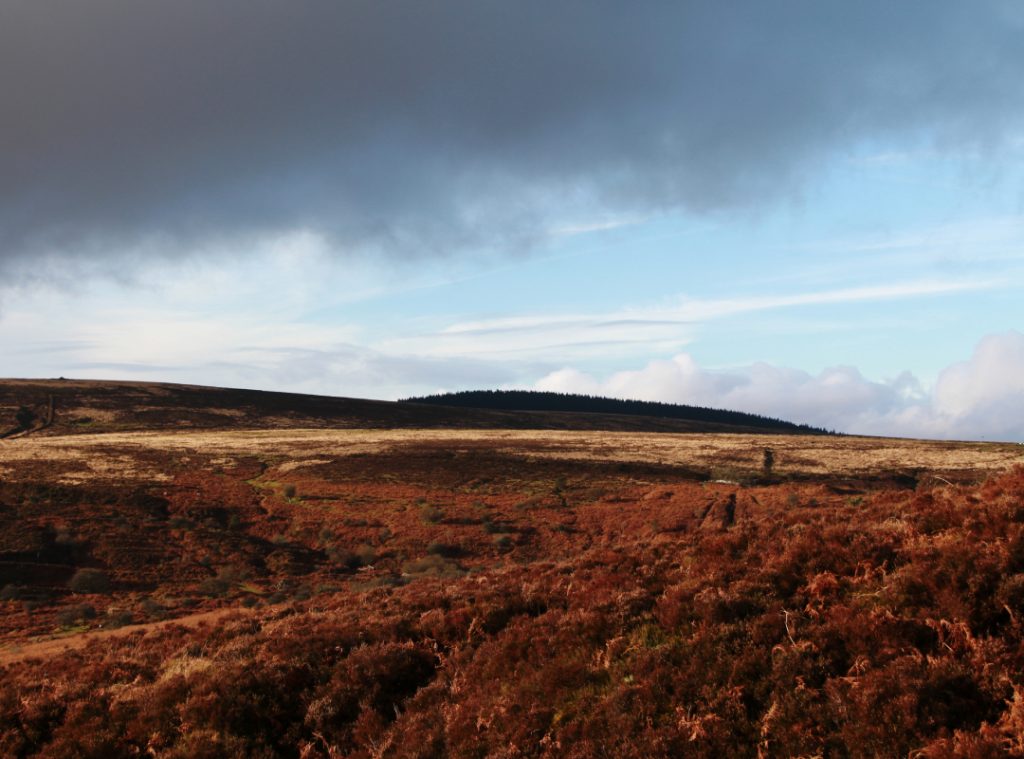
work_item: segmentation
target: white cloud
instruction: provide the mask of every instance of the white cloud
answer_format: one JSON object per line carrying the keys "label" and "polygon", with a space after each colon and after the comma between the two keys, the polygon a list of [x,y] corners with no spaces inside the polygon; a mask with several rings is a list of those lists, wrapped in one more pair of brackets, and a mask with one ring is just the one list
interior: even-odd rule
{"label": "white cloud", "polygon": [[806,306],[886,301],[995,289],[1006,285],[995,281],[962,279],[952,280],[925,279],[857,287],[824,289],[800,293],[721,298],[692,298],[681,296],[664,305],[617,309],[603,312],[550,315],[517,315],[452,323],[438,331],[389,339],[373,346],[385,352],[438,357],[473,357],[504,358],[528,356],[550,359],[556,356],[583,359],[611,355],[626,356],[677,351],[693,340],[695,324],[751,313]]}
{"label": "white cloud", "polygon": [[689,354],[679,354],[670,360],[652,361],[640,370],[619,372],[601,380],[572,369],[561,369],[542,378],[534,387],[544,390],[587,393],[708,406],[758,413],[851,433],[967,439],[1024,440],[1024,334],[1014,331],[985,337],[978,344],[971,358],[945,368],[932,388],[926,389],[914,376],[906,372],[892,380],[871,381],[852,366],[829,367],[816,376],[804,371],[760,363],[738,370],[714,371],[700,367]]}
{"label": "white cloud", "polygon": [[995,426],[1006,429],[1016,429],[1018,438],[1024,436],[1024,335],[1018,332],[1011,332],[1003,335],[990,335],[980,341],[970,360],[953,364],[941,374],[933,395],[934,407],[945,416],[961,420],[962,424],[978,426]]}

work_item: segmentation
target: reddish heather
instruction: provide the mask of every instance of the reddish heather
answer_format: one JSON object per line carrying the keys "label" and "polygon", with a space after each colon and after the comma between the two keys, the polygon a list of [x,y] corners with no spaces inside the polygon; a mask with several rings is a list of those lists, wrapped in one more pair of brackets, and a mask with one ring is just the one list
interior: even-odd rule
{"label": "reddish heather", "polygon": [[761,448],[750,451],[751,467],[713,478],[687,465],[571,456],[511,443],[446,444],[409,441],[343,456],[328,447],[238,455],[189,447],[99,446],[86,457],[52,443],[47,457],[6,455],[0,491],[0,756],[318,757],[1001,756],[1024,752],[1024,469],[933,474],[882,471],[801,476],[780,453],[773,473],[760,472]]}

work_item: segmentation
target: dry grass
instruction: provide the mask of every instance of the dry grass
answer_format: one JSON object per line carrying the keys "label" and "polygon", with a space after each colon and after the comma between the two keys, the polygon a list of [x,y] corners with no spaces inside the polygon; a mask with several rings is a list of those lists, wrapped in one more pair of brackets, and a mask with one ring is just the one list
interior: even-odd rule
{"label": "dry grass", "polygon": [[775,472],[780,475],[821,475],[856,476],[881,472],[917,470],[939,472],[960,471],[989,472],[1024,463],[1024,448],[1012,444],[947,442],[855,437],[835,437],[556,431],[299,429],[281,430],[134,432],[43,438],[26,438],[0,444],[0,465],[31,461],[74,468],[64,476],[75,482],[130,477],[159,480],[166,475],[145,462],[162,452],[178,455],[194,451],[218,456],[227,464],[236,456],[273,456],[282,472],[340,457],[370,454],[413,446],[427,446],[460,450],[487,449],[509,455],[560,460],[637,462],[707,469],[725,476],[759,470],[764,447],[775,450]]}

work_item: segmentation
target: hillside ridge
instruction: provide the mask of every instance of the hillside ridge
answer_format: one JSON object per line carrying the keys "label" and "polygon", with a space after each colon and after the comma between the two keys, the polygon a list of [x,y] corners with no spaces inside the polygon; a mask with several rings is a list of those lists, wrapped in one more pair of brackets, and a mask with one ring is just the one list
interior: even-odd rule
{"label": "hillside ridge", "polygon": [[442,405],[437,402],[387,401],[271,391],[150,382],[64,379],[0,379],[0,436],[53,435],[154,430],[344,428],[395,429],[511,429],[701,433],[815,432],[806,428],[782,429],[736,415],[731,423],[716,420],[609,412],[584,412],[574,410],[479,408],[456,404]]}

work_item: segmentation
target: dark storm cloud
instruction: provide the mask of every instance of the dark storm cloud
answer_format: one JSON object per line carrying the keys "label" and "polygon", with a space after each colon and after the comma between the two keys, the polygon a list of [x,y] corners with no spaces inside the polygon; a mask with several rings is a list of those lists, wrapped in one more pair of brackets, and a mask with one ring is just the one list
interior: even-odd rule
{"label": "dark storm cloud", "polygon": [[977,2],[589,2],[187,0],[7,0],[0,5],[0,255],[10,262],[49,251],[90,261],[116,251],[189,251],[226,242],[237,248],[262,235],[303,228],[323,233],[341,250],[361,247],[413,255],[473,246],[527,244],[564,212],[728,209],[770,202],[794,192],[834,152],[879,139],[933,140],[950,149],[993,147],[1022,127],[1022,17],[1013,3]]}

